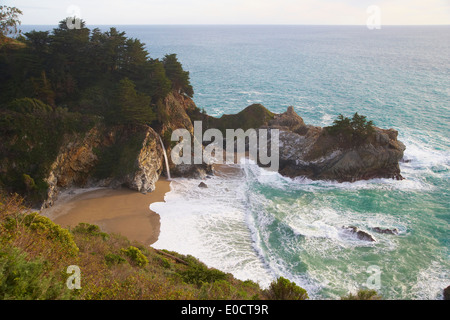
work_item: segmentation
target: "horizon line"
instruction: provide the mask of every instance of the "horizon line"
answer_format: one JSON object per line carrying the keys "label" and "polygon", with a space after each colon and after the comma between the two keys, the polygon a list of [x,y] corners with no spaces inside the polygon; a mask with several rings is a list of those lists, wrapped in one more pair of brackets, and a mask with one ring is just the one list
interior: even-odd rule
{"label": "horizon line", "polygon": [[[86,23],[86,26],[110,26],[114,25],[121,26],[339,26],[359,26],[366,27],[366,24],[280,24],[237,24],[239,23],[233,24],[192,24],[188,23],[184,24],[138,24],[127,24],[123,23],[119,24],[96,24]],[[386,26],[390,27],[395,26],[402,26],[406,27],[411,26],[450,26],[450,24],[382,24],[381,27]],[[55,24],[21,24],[21,26],[58,26],[59,22]]]}

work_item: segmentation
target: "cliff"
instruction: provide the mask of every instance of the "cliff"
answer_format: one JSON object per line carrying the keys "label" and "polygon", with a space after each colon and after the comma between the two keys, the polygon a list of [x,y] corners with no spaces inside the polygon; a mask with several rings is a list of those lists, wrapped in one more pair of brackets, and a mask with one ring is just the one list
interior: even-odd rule
{"label": "cliff", "polygon": [[46,179],[48,186],[47,198],[42,207],[51,206],[61,190],[73,187],[117,187],[124,186],[140,192],[149,192],[153,191],[163,169],[163,150],[157,133],[151,128],[147,126],[133,126],[129,127],[117,126],[108,128],[100,125],[93,128],[85,135],[68,135],[60,149],[58,155],[52,165]]}
{"label": "cliff", "polygon": [[72,134],[66,136],[55,160],[52,164],[46,180],[48,187],[47,199],[43,202],[43,207],[51,206],[61,190],[73,187],[110,187],[115,188],[123,186],[143,193],[154,191],[156,182],[164,172],[167,177],[164,161],[164,152],[160,137],[164,142],[169,161],[171,175],[175,177],[203,177],[208,171],[208,165],[185,165],[175,166],[170,159],[171,144],[170,137],[173,130],[183,127],[193,134],[193,125],[187,113],[196,108],[195,103],[189,97],[172,91],[163,101],[163,108],[166,118],[162,125],[154,128],[144,125],[137,125],[106,126],[102,123],[96,125],[85,134]]}
{"label": "cliff", "polygon": [[203,178],[212,173],[211,166],[205,164],[195,165],[184,164],[175,166],[171,160],[171,151],[177,142],[171,142],[171,134],[175,129],[186,128],[193,136],[193,120],[203,120],[203,131],[209,128],[232,129],[266,128],[280,130],[280,174],[291,177],[303,176],[312,179],[347,181],[376,178],[387,178],[402,179],[398,162],[402,159],[405,146],[397,139],[398,131],[375,128],[373,134],[362,141],[343,140],[341,136],[323,128],[305,124],[302,118],[290,106],[285,113],[275,114],[260,105],[252,105],[234,115],[225,115],[220,118],[215,118],[200,112],[191,98],[173,91],[162,102],[159,107],[164,117],[154,127],[138,124],[107,125],[100,117],[82,116],[57,109],[53,110],[33,100],[28,101],[28,110],[4,110],[2,116],[3,142],[0,146],[2,153],[0,168],[2,186],[10,185],[28,197],[34,205],[51,206],[61,190],[76,187],[125,187],[141,192],[150,192],[154,190],[156,181],[166,172],[162,139],[168,155],[170,171],[173,177]]}
{"label": "cliff", "polygon": [[193,137],[194,131],[193,122],[196,118],[191,116],[200,112],[193,100],[187,96],[176,92],[173,92],[164,99],[163,107],[166,114],[166,119],[161,128],[161,135],[163,138],[167,151],[169,161],[169,165],[172,177],[180,177],[203,178],[208,174],[212,173],[211,166],[204,163],[200,165],[190,164],[184,164],[176,165],[172,162],[171,155],[172,148],[177,144],[171,141],[171,135],[174,130],[181,129],[187,129]]}
{"label": "cliff", "polygon": [[162,112],[166,118],[164,122],[156,121],[150,126],[138,123],[118,124],[107,123],[102,117],[73,113],[60,108],[53,109],[36,99],[26,99],[20,103],[20,108],[0,109],[0,119],[2,139],[0,146],[0,187],[9,192],[17,192],[26,197],[28,203],[36,207],[48,207],[52,205],[62,190],[79,187],[108,187],[115,188],[123,186],[141,192],[150,192],[154,190],[156,182],[163,173],[167,176],[164,160],[164,154],[160,137],[164,140],[173,176],[203,177],[208,171],[208,165],[185,165],[177,167],[170,161],[170,152],[173,145],[170,140],[172,131],[183,127],[193,134],[193,125],[188,114],[197,108],[191,98],[173,91],[162,102]]}

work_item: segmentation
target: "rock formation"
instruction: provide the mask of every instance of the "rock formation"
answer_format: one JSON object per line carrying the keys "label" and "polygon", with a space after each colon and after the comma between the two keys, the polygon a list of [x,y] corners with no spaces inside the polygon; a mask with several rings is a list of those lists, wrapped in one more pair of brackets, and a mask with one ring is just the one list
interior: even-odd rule
{"label": "rock formation", "polygon": [[[350,182],[375,178],[385,178],[402,179],[399,166],[399,162],[403,157],[405,146],[397,140],[398,132],[392,129],[387,130],[376,128],[374,134],[364,141],[352,142],[342,141],[341,137],[329,133],[324,128],[305,125],[302,119],[294,113],[293,108],[289,108],[287,112],[274,119],[275,124],[269,122],[268,127],[277,128],[286,123],[283,119],[290,119],[289,125],[286,130],[281,127],[280,136],[280,173],[286,176],[293,177],[301,176],[316,180],[335,180],[341,182]],[[281,120],[276,122],[277,118]]]}
{"label": "rock formation", "polygon": [[[372,135],[363,140],[347,140],[336,134],[332,134],[325,128],[305,124],[303,119],[295,112],[293,107],[289,107],[285,113],[273,114],[261,105],[252,105],[235,115],[225,115],[220,118],[214,118],[209,116],[203,117],[204,127],[211,128],[215,127],[221,130],[225,128],[235,129],[240,127],[244,123],[252,123],[253,127],[247,125],[240,128],[244,129],[253,128],[278,129],[280,133],[280,140],[279,149],[280,163],[279,174],[290,177],[304,177],[314,180],[332,180],[340,182],[351,182],[376,178],[385,178],[402,179],[399,163],[403,157],[405,147],[402,142],[397,140],[398,132],[392,129],[387,130],[375,127]],[[252,116],[259,113],[258,117]]]}
{"label": "rock formation", "polygon": [[167,113],[168,120],[163,125],[161,129],[161,136],[165,137],[167,152],[169,159],[170,170],[173,177],[203,178],[208,174],[212,172],[211,166],[204,163],[202,164],[183,164],[175,165],[171,159],[171,152],[173,144],[169,143],[172,132],[178,129],[187,129],[193,137],[194,133],[193,122],[188,114],[199,110],[192,99],[176,92],[173,93],[169,94],[164,101],[164,107]]}
{"label": "rock formation", "polygon": [[294,109],[291,105],[285,113],[279,114],[274,115],[273,119],[268,122],[268,127],[275,129],[278,129],[285,132],[293,132],[299,134],[306,133],[307,127],[304,122],[302,118],[296,113],[295,113]]}
{"label": "rock formation", "polygon": [[352,234],[356,235],[356,236],[359,240],[371,242],[376,242],[376,239],[370,234],[354,226],[347,226],[342,228]]}
{"label": "rock formation", "polygon": [[[171,133],[177,129],[187,129],[192,137],[194,133],[193,121],[198,120],[202,121],[203,129],[216,128],[223,132],[227,129],[256,129],[263,128],[280,130],[280,161],[279,174],[291,177],[306,177],[312,179],[336,180],[340,182],[376,178],[390,178],[401,179],[399,162],[402,158],[405,147],[397,138],[398,132],[392,129],[387,130],[376,128],[371,137],[357,143],[345,141],[338,135],[331,134],[324,128],[307,125],[291,106],[285,113],[275,114],[258,104],[251,105],[237,114],[215,118],[200,112],[191,98],[173,91],[163,101],[164,119],[159,119],[158,126],[153,128],[145,125],[105,125],[100,119],[86,132],[67,133],[64,137],[63,142],[56,147],[50,158],[44,180],[48,187],[43,207],[51,206],[61,190],[73,187],[117,187],[124,186],[142,192],[154,191],[155,183],[164,172],[164,159],[160,136],[166,149],[171,173],[173,177],[204,178],[213,172],[211,166],[204,163],[175,165],[171,160],[171,151],[176,143],[171,141]],[[16,164],[5,158],[0,170],[6,172]],[[33,186],[32,179],[24,174],[25,184],[29,179],[29,187]],[[13,145],[18,136],[13,136],[7,147]],[[38,138],[35,143],[30,142],[30,148],[40,142]]]}
{"label": "rock formation", "polygon": [[[52,206],[60,191],[72,187],[116,187],[125,186],[133,190],[144,192],[153,191],[163,169],[162,156],[162,148],[159,143],[159,136],[152,128],[145,126],[139,126],[131,130],[125,130],[121,127],[105,128],[94,127],[84,137],[72,136],[67,136],[68,143],[62,146],[56,159],[52,165],[46,181],[48,185],[48,197],[41,207],[48,207]],[[102,156],[98,150],[106,150],[115,144],[119,138],[125,141],[133,135],[135,131],[145,132],[144,137],[129,165],[119,174],[110,175],[106,177],[100,177],[95,174]]]}
{"label": "rock formation", "polygon": [[145,138],[142,144],[142,147],[137,158],[135,170],[126,175],[123,184],[127,185],[130,189],[142,192],[152,192],[155,188],[155,184],[158,180],[163,169],[163,163],[162,158],[164,154],[159,142],[159,136],[152,128],[148,127]]}
{"label": "rock formation", "polygon": [[[48,207],[52,206],[60,191],[73,187],[110,187],[115,188],[123,186],[144,193],[154,191],[156,182],[164,171],[164,156],[159,134],[151,127],[142,125],[107,127],[99,123],[85,134],[67,135],[51,167],[46,180],[48,187],[47,198],[41,207]],[[159,130],[162,136],[170,137],[172,131],[179,128],[185,128],[193,135],[193,125],[187,113],[197,107],[189,97],[173,92],[167,96],[163,103],[168,119]],[[211,167],[205,164],[195,165],[184,164],[175,166],[170,159],[171,145],[166,142],[167,153],[169,157],[170,169],[173,176],[184,177],[202,178],[211,172]]]}
{"label": "rock formation", "polygon": [[450,300],[450,286],[446,287],[443,291],[443,300]]}
{"label": "rock formation", "polygon": [[376,228],[372,228],[372,230],[378,233],[384,234],[397,235],[399,234],[399,230],[396,228],[388,229],[390,228],[386,228],[374,227]]}

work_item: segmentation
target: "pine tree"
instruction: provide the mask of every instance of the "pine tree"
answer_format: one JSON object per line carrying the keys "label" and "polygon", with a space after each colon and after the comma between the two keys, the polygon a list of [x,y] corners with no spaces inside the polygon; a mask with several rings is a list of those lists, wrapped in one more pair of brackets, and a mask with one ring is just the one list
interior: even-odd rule
{"label": "pine tree", "polygon": [[172,81],[172,88],[180,93],[184,93],[190,97],[193,97],[194,93],[193,89],[190,83],[189,73],[188,71],[184,71],[181,64],[178,60],[176,54],[171,54],[165,56],[163,60],[164,67],[168,78]]}
{"label": "pine tree", "polygon": [[120,123],[130,124],[131,123],[150,124],[156,117],[151,108],[150,103],[150,97],[142,93],[137,92],[135,89],[135,85],[129,78],[125,78],[120,81],[115,99],[115,103],[116,107],[114,120]]}
{"label": "pine tree", "polygon": [[374,125],[373,121],[367,121],[367,117],[355,113],[351,119],[340,114],[336,120],[334,120],[333,125],[329,127],[326,127],[326,131],[330,134],[337,135],[342,137],[346,140],[350,140],[354,142],[362,142],[364,141],[375,132]]}

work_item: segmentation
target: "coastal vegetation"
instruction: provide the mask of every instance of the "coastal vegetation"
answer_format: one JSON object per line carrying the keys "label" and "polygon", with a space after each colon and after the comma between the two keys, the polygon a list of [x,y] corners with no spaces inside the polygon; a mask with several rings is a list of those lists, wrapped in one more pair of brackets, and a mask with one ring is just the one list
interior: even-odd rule
{"label": "coastal vegetation", "polygon": [[[272,282],[267,289],[262,289],[256,282],[238,280],[232,275],[207,266],[194,257],[164,250],[157,250],[138,242],[132,242],[120,235],[102,232],[98,226],[82,223],[71,229],[63,228],[25,206],[21,196],[0,194],[0,300],[130,300],[301,300],[309,300],[307,291],[287,279],[280,277]],[[379,300],[383,298],[375,291],[362,289],[355,294],[350,293],[346,296],[342,296],[340,300]],[[81,269],[81,289],[69,289],[66,284],[70,276],[66,269],[73,264]]]}
{"label": "coastal vegetation", "polygon": [[15,43],[11,39],[6,36],[13,35],[21,32],[18,27],[21,23],[19,16],[23,14],[22,11],[15,7],[11,7],[2,5],[0,8],[0,47],[7,43]]}
{"label": "coastal vegetation", "polygon": [[[194,94],[189,78],[189,72],[185,71],[175,54],[166,55],[162,60],[150,58],[143,43],[136,39],[128,38],[114,27],[102,33],[99,29],[89,30],[82,20],[79,29],[69,29],[66,18],[52,31],[30,31],[13,39],[6,36],[17,33],[20,10],[2,6],[2,21],[1,32],[2,43],[9,43],[0,47],[0,131],[2,139],[0,146],[0,187],[8,192],[16,192],[24,196],[29,203],[37,205],[46,199],[48,186],[46,181],[50,168],[67,136],[83,136],[95,126],[107,130],[114,127],[117,132],[133,132],[135,127],[144,126],[159,127],[168,122],[168,113],[162,101],[173,92],[190,97]],[[139,152],[139,140],[145,133],[141,131],[128,135],[121,135],[117,142],[96,149],[99,162],[95,174],[99,179],[113,175],[125,175]]]}
{"label": "coastal vegetation", "polygon": [[373,121],[367,121],[367,117],[359,114],[355,113],[351,119],[340,114],[336,120],[334,120],[333,125],[325,128],[325,131],[330,134],[338,136],[345,141],[353,144],[357,143],[361,143],[367,140],[369,137],[374,135],[375,131],[374,125]]}
{"label": "coastal vegetation", "polygon": [[226,129],[242,129],[245,131],[249,129],[259,128],[267,123],[274,118],[275,114],[270,111],[260,104],[253,104],[236,114],[227,114],[223,115],[219,118],[217,118],[207,115],[205,111],[201,111],[198,109],[194,110],[189,114],[193,121],[198,120],[203,122],[203,130],[205,131],[212,128],[220,130],[224,135],[226,133]]}
{"label": "coastal vegetation", "polygon": [[[120,235],[103,233],[98,226],[82,223],[70,230],[62,228],[49,219],[29,210],[23,203],[23,199],[17,195],[8,196],[2,195],[0,199],[0,299],[29,300],[71,299],[84,300],[124,300],[149,299],[154,300],[197,299],[217,300],[290,299],[303,300],[308,298],[306,291],[288,280],[280,278],[264,291],[255,282],[237,280],[232,275],[207,266],[191,256],[181,255],[175,252],[160,251],[136,242],[132,242]],[[65,286],[70,276],[66,269],[72,265],[78,266],[81,271],[81,288],[72,290]]]}
{"label": "coastal vegetation", "polygon": [[[339,162],[329,155],[338,136],[350,146],[372,136],[373,123],[356,113],[352,120],[341,116],[326,131],[329,135],[322,140],[322,129],[306,125],[291,106],[285,114],[276,115],[259,104],[252,105],[237,114],[214,118],[197,108],[191,99],[194,93],[187,73],[173,53],[161,59],[151,59],[142,42],[127,37],[114,27],[103,33],[100,29],[89,30],[83,20],[78,29],[69,28],[65,19],[51,32],[32,31],[13,39],[4,35],[0,49],[0,131],[2,141],[0,149],[0,299],[241,299],[308,300],[308,292],[286,279],[278,278],[265,291],[254,282],[237,280],[232,275],[207,266],[193,257],[151,248],[118,235],[103,233],[98,226],[82,223],[71,229],[64,229],[45,217],[30,211],[29,207],[51,206],[60,188],[86,186],[89,177],[95,182],[116,179],[119,186],[135,181],[137,191],[148,192],[161,174],[162,147],[172,148],[171,133],[181,127],[192,131],[192,121],[203,121],[203,129],[218,128],[223,132],[227,129],[247,129],[268,126],[285,130],[284,151],[281,174],[319,178],[334,178],[342,171],[341,181],[356,180],[353,166],[363,173],[357,178],[391,174],[390,167],[397,165],[400,151],[394,154],[388,168],[380,170],[373,154],[367,155],[368,161],[351,166],[348,157]],[[67,266],[77,265],[82,271],[82,289],[71,290],[65,285],[68,279]],[[376,153],[397,148],[396,132],[378,132],[383,144]],[[322,170],[332,166],[317,167],[317,158],[339,164],[336,170],[320,175]],[[304,146],[312,152],[302,162],[293,161]],[[184,167],[177,171],[187,175],[195,171]],[[370,161],[375,166],[369,175],[365,175]]]}
{"label": "coastal vegetation", "polygon": [[309,299],[307,292],[303,288],[299,287],[294,283],[280,276],[277,280],[272,282],[269,288],[268,293],[268,297],[272,300],[305,300]]}
{"label": "coastal vegetation", "polygon": [[375,290],[369,289],[359,289],[356,294],[352,293],[350,293],[346,296],[342,296],[340,300],[382,300],[382,298]]}

